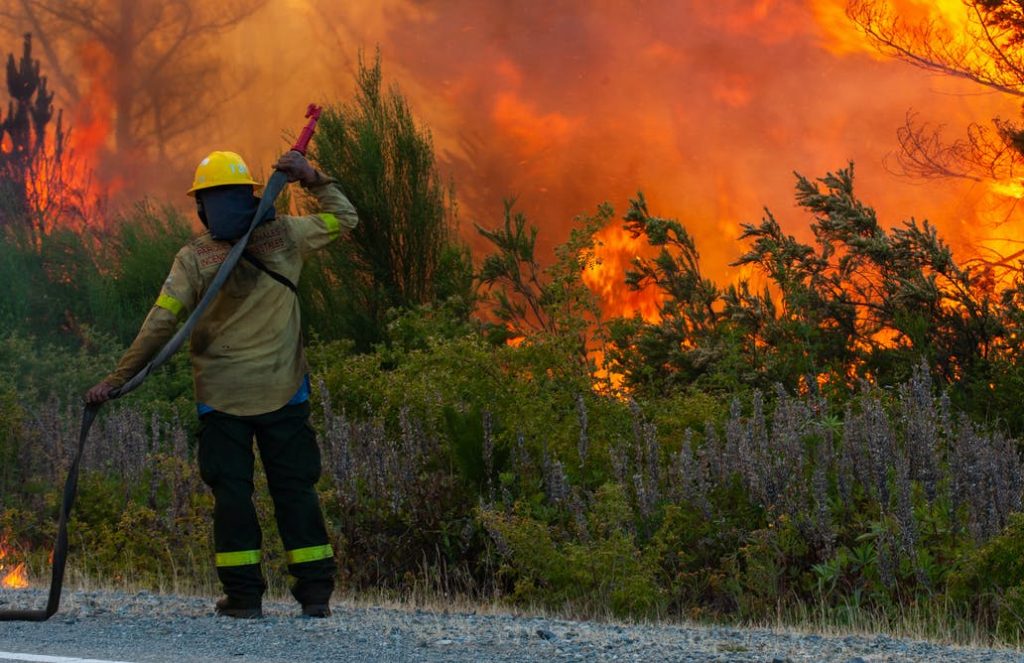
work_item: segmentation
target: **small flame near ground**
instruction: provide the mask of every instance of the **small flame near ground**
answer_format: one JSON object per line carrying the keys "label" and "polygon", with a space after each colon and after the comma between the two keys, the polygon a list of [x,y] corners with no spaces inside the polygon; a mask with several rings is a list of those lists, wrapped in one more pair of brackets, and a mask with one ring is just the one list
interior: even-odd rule
{"label": "small flame near ground", "polygon": [[0,587],[7,589],[23,589],[29,587],[27,568],[24,562],[13,564],[6,561],[13,554],[13,548],[9,543],[6,537],[0,537]]}

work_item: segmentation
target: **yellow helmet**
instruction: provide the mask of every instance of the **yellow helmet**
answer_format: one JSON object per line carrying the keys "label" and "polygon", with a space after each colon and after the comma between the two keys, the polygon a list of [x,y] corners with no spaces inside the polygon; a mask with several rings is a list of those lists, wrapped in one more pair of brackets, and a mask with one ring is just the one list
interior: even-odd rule
{"label": "yellow helmet", "polygon": [[227,151],[214,151],[202,160],[196,168],[192,187],[187,193],[192,196],[196,191],[219,186],[244,184],[257,186],[261,185],[252,179],[248,168],[241,156],[235,152]]}

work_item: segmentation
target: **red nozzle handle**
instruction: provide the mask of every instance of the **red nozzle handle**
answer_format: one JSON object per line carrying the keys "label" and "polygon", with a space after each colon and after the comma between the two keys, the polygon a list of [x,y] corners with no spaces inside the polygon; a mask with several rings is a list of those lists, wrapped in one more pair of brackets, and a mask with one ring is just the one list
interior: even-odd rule
{"label": "red nozzle handle", "polygon": [[305,155],[307,151],[309,142],[313,135],[318,120],[323,108],[312,103],[308,105],[305,116],[309,121],[302,130],[297,140],[291,149]]}

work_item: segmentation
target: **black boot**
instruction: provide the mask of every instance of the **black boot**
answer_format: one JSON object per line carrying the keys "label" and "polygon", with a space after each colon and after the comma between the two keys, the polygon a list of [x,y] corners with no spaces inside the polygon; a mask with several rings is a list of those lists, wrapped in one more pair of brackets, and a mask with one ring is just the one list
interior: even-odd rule
{"label": "black boot", "polygon": [[216,612],[217,616],[223,616],[241,619],[257,619],[263,616],[261,607],[261,603],[244,602],[228,596],[221,599],[216,602]]}
{"label": "black boot", "polygon": [[307,617],[318,618],[325,618],[331,615],[329,604],[324,603],[322,604],[304,604],[302,607],[302,615]]}

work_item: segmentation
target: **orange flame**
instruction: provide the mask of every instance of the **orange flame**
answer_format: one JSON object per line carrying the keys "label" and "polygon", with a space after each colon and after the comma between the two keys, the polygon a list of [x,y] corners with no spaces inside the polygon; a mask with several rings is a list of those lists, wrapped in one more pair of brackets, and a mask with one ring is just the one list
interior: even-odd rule
{"label": "orange flame", "polygon": [[107,163],[106,157],[110,155],[112,140],[112,122],[115,115],[115,105],[108,81],[113,80],[113,62],[108,52],[96,42],[88,42],[80,49],[87,91],[75,109],[70,143],[75,155],[86,166],[83,175],[97,177],[99,181],[79,181],[80,185],[93,188],[93,193],[102,196],[114,195],[125,188],[126,179],[136,165],[132,163],[133,155],[124,155],[120,164]]}
{"label": "orange flame", "polygon": [[631,317],[638,314],[646,320],[654,322],[660,318],[658,306],[660,302],[659,296],[651,289],[633,291],[626,288],[622,282],[626,273],[632,266],[633,259],[650,252],[645,240],[639,237],[635,238],[621,228],[615,226],[603,229],[597,236],[598,244],[595,248],[595,261],[586,268],[582,277],[587,286],[600,298],[604,311],[616,316]]}
{"label": "orange flame", "polygon": [[0,580],[0,586],[9,589],[23,589],[29,587],[25,562],[18,564]]}
{"label": "orange flame", "polygon": [[[888,0],[876,3],[879,8],[893,16],[898,16],[902,24],[914,27],[930,23],[936,28],[946,31],[950,40],[963,42],[972,24],[970,11],[962,0]],[[811,0],[810,6],[817,22],[825,34],[824,47],[838,55],[861,54],[881,59],[887,59],[875,49],[856,26],[852,24],[847,14],[848,0]]]}
{"label": "orange flame", "polygon": [[[1008,285],[1016,270],[1016,263],[1024,253],[1021,241],[1008,238],[1018,234],[1022,220],[1020,200],[1024,199],[1024,181],[1019,178],[986,180],[963,195],[960,208],[953,213],[962,217],[957,225],[940,224],[940,228],[958,253],[961,262],[980,257],[999,266],[1001,273],[994,275],[991,285]],[[874,7],[882,12],[882,23],[890,21],[911,33],[932,35],[932,40],[945,42],[950,53],[962,53],[965,66],[990,72],[993,80],[1000,80],[1000,63],[979,51],[978,44],[984,44],[989,35],[981,27],[979,15],[961,0],[886,0],[874,3]],[[848,0],[812,0],[811,7],[824,36],[824,47],[838,55],[866,54],[885,59],[845,14]],[[936,98],[930,101],[929,121],[939,123],[955,108],[967,106],[962,99],[955,102]],[[990,111],[980,103],[971,121],[984,123],[988,118],[1003,113]],[[969,84],[961,94],[984,92],[985,87]],[[989,94],[989,98],[999,99],[1001,95]]]}
{"label": "orange flame", "polygon": [[29,586],[26,563],[22,562],[16,564],[9,570],[7,570],[8,566],[4,561],[11,553],[12,549],[9,545],[6,537],[0,537],[0,587],[7,589],[23,589]]}

